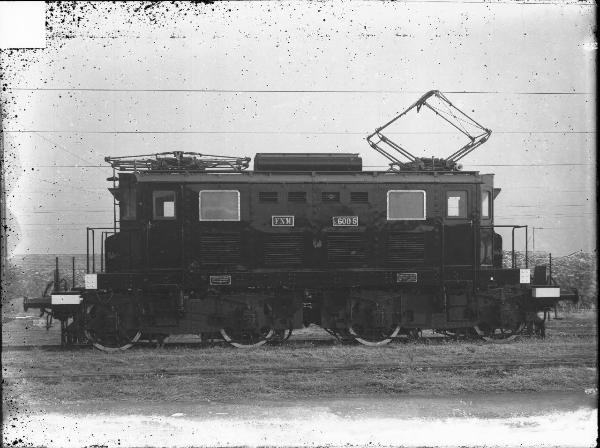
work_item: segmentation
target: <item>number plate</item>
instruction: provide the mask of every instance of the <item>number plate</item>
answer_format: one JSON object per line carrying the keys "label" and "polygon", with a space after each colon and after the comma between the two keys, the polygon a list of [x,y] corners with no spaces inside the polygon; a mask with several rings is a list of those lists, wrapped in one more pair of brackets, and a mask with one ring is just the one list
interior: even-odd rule
{"label": "number plate", "polygon": [[358,216],[335,216],[332,218],[333,222],[333,226],[358,226]]}
{"label": "number plate", "polygon": [[537,298],[560,298],[560,287],[533,287],[532,290],[532,297]]}
{"label": "number plate", "polygon": [[272,226],[275,227],[293,227],[294,225],[294,216],[288,215],[280,215],[276,216],[272,216]]}
{"label": "number plate", "polygon": [[51,305],[78,305],[82,302],[82,298],[80,295],[70,294],[51,294]]}
{"label": "number plate", "polygon": [[417,273],[397,273],[397,283],[416,283],[417,281]]}
{"label": "number plate", "polygon": [[211,275],[209,281],[210,279],[210,285],[218,285],[216,286],[223,285],[231,285],[231,275]]}

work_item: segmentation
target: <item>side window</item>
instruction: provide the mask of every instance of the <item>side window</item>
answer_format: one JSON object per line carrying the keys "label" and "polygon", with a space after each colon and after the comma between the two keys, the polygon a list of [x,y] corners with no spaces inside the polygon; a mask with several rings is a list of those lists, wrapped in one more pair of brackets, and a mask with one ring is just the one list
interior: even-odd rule
{"label": "side window", "polygon": [[446,216],[450,218],[467,218],[467,191],[448,191],[446,194],[447,201]]}
{"label": "side window", "polygon": [[174,191],[153,191],[153,218],[156,220],[164,220],[175,219],[175,207],[176,197]]}
{"label": "side window", "polygon": [[481,214],[482,218],[490,219],[491,215],[491,205],[490,196],[491,196],[489,191],[483,191],[482,194]]}
{"label": "side window", "polygon": [[425,191],[419,190],[390,190],[387,195],[387,220],[426,220],[426,210],[425,206],[426,202],[426,196]]}
{"label": "side window", "polygon": [[199,194],[199,221],[240,221],[240,193],[236,190],[202,190]]}

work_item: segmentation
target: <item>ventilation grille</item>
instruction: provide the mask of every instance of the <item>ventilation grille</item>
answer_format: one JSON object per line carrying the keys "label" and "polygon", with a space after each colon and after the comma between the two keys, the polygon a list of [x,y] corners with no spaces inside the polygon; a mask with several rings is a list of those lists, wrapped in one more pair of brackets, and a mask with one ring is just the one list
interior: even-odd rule
{"label": "ventilation grille", "polygon": [[278,193],[276,192],[259,192],[259,202],[277,202],[278,200]]}
{"label": "ventilation grille", "polygon": [[423,233],[407,233],[397,233],[389,234],[388,238],[386,258],[386,262],[391,264],[398,263],[423,263],[425,255],[424,254],[425,250],[424,237]]}
{"label": "ventilation grille", "polygon": [[338,192],[322,192],[321,196],[322,202],[340,202],[340,193]]}
{"label": "ventilation grille", "polygon": [[327,258],[330,263],[356,263],[364,261],[366,257],[366,248],[365,239],[362,234],[330,234],[327,238]]}
{"label": "ventilation grille", "polygon": [[351,202],[356,203],[368,203],[368,192],[351,192],[350,195]]}
{"label": "ventilation grille", "polygon": [[299,191],[301,192],[289,192],[288,195],[288,201],[291,202],[306,203],[307,201],[307,193],[305,192]]}
{"label": "ventilation grille", "polygon": [[240,262],[240,234],[214,234],[208,235],[206,234],[201,236],[200,245],[200,252],[201,264],[205,265],[222,264],[236,264]]}
{"label": "ventilation grille", "polygon": [[304,260],[304,239],[302,235],[294,235],[287,234],[283,235],[270,235],[266,236],[264,247],[264,262],[265,266],[294,266],[301,265]]}

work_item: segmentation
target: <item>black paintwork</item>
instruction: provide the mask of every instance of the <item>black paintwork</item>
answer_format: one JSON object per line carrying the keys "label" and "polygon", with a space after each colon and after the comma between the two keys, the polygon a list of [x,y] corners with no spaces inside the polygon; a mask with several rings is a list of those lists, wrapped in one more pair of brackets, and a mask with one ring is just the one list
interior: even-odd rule
{"label": "black paintwork", "polygon": [[[382,330],[399,325],[405,329],[455,329],[480,325],[509,327],[516,322],[533,322],[536,312],[555,303],[558,299],[533,300],[529,285],[521,285],[519,269],[502,269],[502,239],[493,230],[493,200],[500,191],[493,184],[493,175],[456,171],[360,172],[360,157],[341,154],[334,157],[297,155],[287,160],[281,155],[258,157],[258,168],[269,171],[240,172],[164,171],[120,172],[117,187],[110,190],[120,202],[119,230],[104,241],[105,270],[97,275],[97,289],[82,290],[83,307],[51,307],[63,317],[73,316],[73,323],[63,330],[65,341],[85,340],[84,329],[118,335],[112,328],[119,322],[150,335],[178,333],[214,333],[223,328],[257,333],[264,328],[287,329],[315,323],[342,333],[354,325]],[[239,221],[200,221],[199,195],[202,190],[239,191]],[[425,219],[389,220],[387,213],[388,192],[394,190],[425,191]],[[447,192],[459,192],[467,200],[460,217],[449,217]],[[153,210],[155,197],[175,202],[174,206]],[[333,171],[284,171],[291,168],[314,168],[322,165]],[[481,213],[482,195],[490,195],[489,213]],[[534,279],[544,279],[544,272],[538,269]],[[27,306],[43,306],[29,301]]]}
{"label": "black paintwork", "polygon": [[[240,271],[272,269],[322,269],[328,271],[351,268],[402,269],[426,269],[444,273],[444,277],[466,276],[475,281],[479,262],[481,239],[478,224],[491,225],[492,219],[481,221],[479,213],[480,190],[494,188],[476,173],[455,173],[438,176],[434,173],[407,174],[358,173],[352,176],[323,173],[308,174],[302,173],[242,173],[233,175],[195,175],[169,182],[171,175],[157,181],[139,175],[135,183],[138,200],[137,220],[128,221],[121,217],[121,233],[107,240],[107,272],[172,269],[185,272],[198,267],[212,271]],[[199,222],[198,191],[206,189],[215,190],[224,189],[240,191],[240,222]],[[426,219],[413,221],[391,221],[387,219],[386,195],[388,190],[424,190],[427,198]],[[152,211],[152,191],[174,191],[176,198],[176,218],[171,220],[155,220]],[[467,216],[463,218],[446,218],[445,193],[454,190],[467,190]],[[358,216],[358,226],[340,227],[332,226],[334,216]],[[271,220],[273,215],[294,216],[294,227],[274,227]],[[328,202],[322,198],[329,192],[339,193],[339,201]],[[305,202],[290,201],[287,196],[304,192]],[[286,248],[286,241],[293,251],[283,254],[272,247]],[[271,193],[269,202],[260,200],[262,193]],[[136,175],[120,174],[130,181]],[[488,230],[483,237],[489,239]]]}
{"label": "black paintwork", "polygon": [[[308,300],[296,297],[310,294],[313,305],[321,310],[317,322],[337,326],[330,304],[340,302],[336,297],[363,290],[366,297],[374,291],[388,291],[388,296],[399,295],[391,312],[407,326],[427,326],[435,322],[441,327],[475,319],[476,308],[469,297],[481,286],[480,273],[499,266],[497,257],[491,257],[493,232],[493,213],[486,219],[480,218],[481,191],[493,192],[493,176],[471,172],[419,172],[397,173],[371,172],[273,172],[173,174],[175,173],[120,173],[120,184],[136,190],[135,220],[121,214],[120,232],[106,240],[106,273],[99,275],[100,288],[124,291],[139,291],[146,301],[155,285],[178,284],[187,300],[204,300],[205,309],[198,314],[218,314],[218,301],[237,292],[258,292],[263,301],[274,295],[281,298],[283,291],[291,291],[296,304]],[[228,222],[199,221],[199,195],[200,190],[236,190],[240,192],[240,221]],[[399,221],[387,220],[387,193],[391,190],[423,190],[426,195],[426,219]],[[154,191],[172,191],[176,197],[175,218],[166,220],[154,218],[152,199]],[[447,218],[446,195],[447,191],[465,191],[467,200],[466,213],[462,218]],[[273,216],[294,216],[294,227],[273,227]],[[333,217],[358,217],[357,226],[333,226]],[[228,275],[229,285],[210,285],[210,276]],[[444,294],[447,282],[458,285],[461,294]],[[416,283],[406,281],[398,275],[416,275]],[[297,309],[287,316],[298,324]],[[199,302],[192,308],[203,310]],[[214,325],[204,320],[200,326]],[[267,160],[276,164],[278,158]]]}

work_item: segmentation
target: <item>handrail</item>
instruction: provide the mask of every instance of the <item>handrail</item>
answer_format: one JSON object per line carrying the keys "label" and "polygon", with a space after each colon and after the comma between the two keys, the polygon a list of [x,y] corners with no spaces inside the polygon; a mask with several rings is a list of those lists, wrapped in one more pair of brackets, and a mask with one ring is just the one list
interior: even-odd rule
{"label": "handrail", "polygon": [[[512,238],[511,261],[511,265],[512,269],[515,269],[516,262],[515,249],[515,243],[514,239],[516,229],[523,228],[525,229],[525,268],[528,268],[528,225],[514,225],[506,224],[502,225],[498,224],[488,225],[480,226],[480,228],[489,228],[493,229],[498,227],[499,228],[512,228]],[[492,245],[493,243],[493,237],[492,239]]]}
{"label": "handrail", "polygon": [[86,227],[86,273],[96,273],[95,244],[96,231],[99,231],[101,236],[100,258],[100,272],[104,272],[106,268],[105,257],[106,254],[105,249],[105,244],[106,240],[110,235],[114,235],[120,233],[127,233],[131,234],[135,232],[141,232],[143,228],[130,228],[126,229],[118,228],[116,232],[114,231],[113,227]]}

